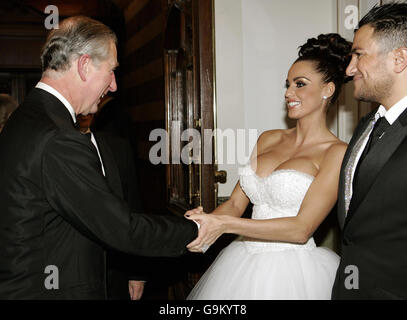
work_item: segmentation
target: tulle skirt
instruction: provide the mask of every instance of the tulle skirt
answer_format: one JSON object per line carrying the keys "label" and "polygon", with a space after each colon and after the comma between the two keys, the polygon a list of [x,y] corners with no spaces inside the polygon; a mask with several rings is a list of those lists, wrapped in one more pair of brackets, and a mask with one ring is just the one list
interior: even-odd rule
{"label": "tulle skirt", "polygon": [[315,241],[311,238],[306,245],[301,245],[278,243],[269,246],[260,244],[256,246],[249,242],[237,240],[224,248],[196,285],[187,298],[189,300],[304,300],[314,300],[331,299],[331,292],[339,262],[339,256],[329,249],[315,246]]}

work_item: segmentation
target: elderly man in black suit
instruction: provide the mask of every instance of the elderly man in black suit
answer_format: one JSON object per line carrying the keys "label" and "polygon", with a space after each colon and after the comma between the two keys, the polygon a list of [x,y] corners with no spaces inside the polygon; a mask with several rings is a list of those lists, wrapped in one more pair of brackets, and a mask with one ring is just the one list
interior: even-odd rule
{"label": "elderly man in black suit", "polygon": [[341,174],[338,201],[339,222],[343,230],[341,258],[333,291],[333,299],[386,299],[407,298],[407,191],[407,138],[407,3],[396,3],[373,8],[360,22],[354,37],[352,59],[346,73],[354,78],[354,96],[360,100],[380,103],[380,107],[363,118],[356,129],[344,158]]}
{"label": "elderly man in black suit", "polygon": [[114,72],[117,65],[116,37],[108,27],[92,19],[84,17],[72,17],[63,21],[57,29],[51,31],[42,52],[43,75],[40,81],[6,125],[0,138],[0,299],[102,299],[106,298],[105,263],[105,248],[146,256],[178,256],[186,251],[186,245],[198,236],[197,227],[192,221],[172,216],[153,216],[142,214],[131,214],[125,202],[112,191],[105,177],[105,168],[99,152],[90,140],[75,128],[76,115],[96,113],[101,97],[117,89]]}

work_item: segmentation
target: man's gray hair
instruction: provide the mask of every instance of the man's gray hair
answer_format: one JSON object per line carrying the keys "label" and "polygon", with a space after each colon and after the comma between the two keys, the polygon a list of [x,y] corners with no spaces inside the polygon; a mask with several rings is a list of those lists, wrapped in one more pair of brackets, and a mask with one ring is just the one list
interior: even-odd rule
{"label": "man's gray hair", "polygon": [[112,40],[117,46],[117,37],[111,29],[102,23],[88,17],[82,16],[76,16],[65,19],[59,26],[59,29],[53,29],[49,34],[41,53],[42,70],[45,71],[51,69],[57,71],[65,71],[69,69],[72,60],[84,54],[88,54],[96,63],[106,60],[108,58],[110,47]]}

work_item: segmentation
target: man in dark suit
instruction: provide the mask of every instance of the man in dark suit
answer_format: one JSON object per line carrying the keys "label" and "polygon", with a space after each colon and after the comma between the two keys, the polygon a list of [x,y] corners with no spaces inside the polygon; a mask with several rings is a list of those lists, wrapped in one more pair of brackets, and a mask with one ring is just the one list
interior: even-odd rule
{"label": "man in dark suit", "polygon": [[361,20],[354,37],[352,59],[346,73],[354,78],[354,95],[359,100],[379,103],[380,107],[361,120],[351,140],[343,162],[340,179],[338,202],[339,222],[342,228],[342,241],[341,260],[337,273],[332,295],[333,299],[386,299],[407,298],[407,175],[407,4],[398,3],[375,7]]}
{"label": "man in dark suit", "polygon": [[[132,212],[143,212],[138,188],[136,171],[132,148],[129,142],[122,138],[107,132],[94,132],[95,140],[99,146],[101,157],[106,165],[106,178],[113,192],[126,202]],[[139,300],[143,293],[145,283],[149,275],[147,271],[151,262],[149,258],[125,254],[116,250],[107,250],[107,294],[109,299],[126,299]]]}
{"label": "man in dark suit", "polygon": [[[95,123],[95,114],[90,114],[86,115],[78,115],[77,120],[79,124],[79,131],[89,137],[94,145],[98,149],[105,168],[106,180],[113,193],[126,202],[132,212],[142,212],[141,200],[139,196],[136,171],[132,147],[127,140],[109,132],[97,131],[91,130]],[[150,259],[145,257],[138,257],[125,254],[115,250],[107,250],[106,256],[107,292],[107,297],[112,300],[125,299],[139,300],[143,293],[146,280],[149,273],[147,271],[151,263]],[[112,100],[112,97],[105,97],[99,105],[99,113],[106,101]]]}
{"label": "man in dark suit", "polygon": [[64,20],[57,29],[51,31],[42,52],[43,75],[36,87],[27,97],[22,106],[13,113],[0,136],[0,299],[102,299],[106,298],[105,263],[105,248],[146,256],[178,256],[185,252],[185,246],[197,236],[197,226],[189,221],[171,216],[153,216],[142,214],[132,214],[126,204],[110,187],[105,178],[105,169],[99,151],[90,140],[75,128],[76,115],[95,113],[101,98],[110,91],[117,90],[114,72],[117,62],[115,35],[108,27],[92,19],[84,17],[74,17]]}

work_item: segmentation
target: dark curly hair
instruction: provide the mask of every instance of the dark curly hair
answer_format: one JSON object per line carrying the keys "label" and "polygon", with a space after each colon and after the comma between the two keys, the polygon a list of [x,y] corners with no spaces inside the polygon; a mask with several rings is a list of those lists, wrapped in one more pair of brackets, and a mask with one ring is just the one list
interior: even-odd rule
{"label": "dark curly hair", "polygon": [[365,25],[370,25],[374,30],[374,36],[379,39],[382,45],[381,48],[385,53],[395,49],[403,47],[407,47],[407,3],[396,3],[398,2],[374,7],[363,17],[359,23],[359,29]]}
{"label": "dark curly hair", "polygon": [[299,47],[299,58],[294,62],[307,61],[315,62],[316,69],[321,75],[322,73],[324,83],[334,82],[335,86],[335,91],[330,100],[330,104],[335,103],[340,93],[343,84],[351,79],[346,76],[346,69],[350,62],[351,58],[351,53],[352,43],[347,41],[338,34],[334,33],[327,34],[322,34],[315,38],[308,39],[306,43]]}

